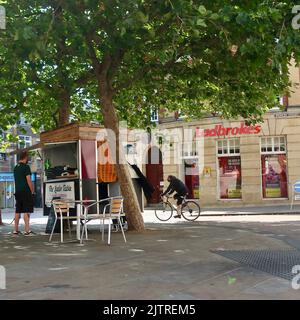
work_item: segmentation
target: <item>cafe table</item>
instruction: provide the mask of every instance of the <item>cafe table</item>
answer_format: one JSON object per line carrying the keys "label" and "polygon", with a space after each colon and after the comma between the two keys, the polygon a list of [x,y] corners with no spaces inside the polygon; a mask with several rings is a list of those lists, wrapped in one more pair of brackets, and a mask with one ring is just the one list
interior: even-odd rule
{"label": "cafe table", "polygon": [[76,236],[77,240],[81,241],[80,240],[81,234],[81,225],[80,220],[82,216],[82,210],[86,204],[91,205],[96,203],[100,201],[94,200],[78,200],[66,199],[62,199],[62,201],[63,201],[70,204],[75,204],[76,208],[77,217]]}

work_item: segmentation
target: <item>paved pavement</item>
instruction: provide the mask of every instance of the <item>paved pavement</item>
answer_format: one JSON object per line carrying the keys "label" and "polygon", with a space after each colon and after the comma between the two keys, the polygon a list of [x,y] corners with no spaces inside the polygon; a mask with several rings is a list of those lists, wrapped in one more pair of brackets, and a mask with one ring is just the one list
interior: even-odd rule
{"label": "paved pavement", "polygon": [[[128,243],[124,244],[121,233],[113,233],[111,247],[102,242],[98,227],[94,225],[89,227],[90,240],[81,245],[77,242],[61,244],[57,242],[48,243],[48,235],[44,234],[46,219],[39,210],[32,218],[32,229],[38,233],[35,237],[12,236],[10,224],[0,228],[0,264],[6,268],[6,290],[0,290],[0,299],[147,299],[172,300],[185,299],[300,299],[300,290],[293,289],[290,281],[233,261],[213,252],[215,250],[278,250],[283,251],[300,250],[300,214],[284,215],[211,216],[201,217],[198,221],[189,223],[173,218],[167,223],[162,224],[154,218],[154,211],[146,211],[144,215],[147,231],[142,234],[126,232]],[[11,222],[12,212],[4,214],[4,222]],[[58,240],[57,234],[54,240]]]}
{"label": "paved pavement", "polygon": [[[292,210],[291,210],[289,205],[267,205],[265,206],[248,206],[238,207],[210,208],[201,208],[201,221],[216,221],[215,216],[219,221],[221,216],[225,217],[225,221],[232,220],[232,217],[239,216],[237,221],[243,220],[242,216],[247,216],[264,215],[271,216],[271,220],[277,219],[272,216],[277,215],[287,215],[287,219],[293,220],[295,215],[300,214],[300,205],[295,205]],[[145,222],[151,222],[155,223],[160,222],[155,216],[154,212],[155,208],[146,208],[144,215]],[[34,219],[35,223],[39,223],[42,224],[47,222],[47,217],[43,216],[43,211],[41,208],[37,208],[32,216]],[[14,217],[14,209],[2,209],[2,215],[4,223],[11,223]],[[171,223],[177,222],[173,218],[170,222]],[[254,222],[255,221],[260,219],[254,218]]]}

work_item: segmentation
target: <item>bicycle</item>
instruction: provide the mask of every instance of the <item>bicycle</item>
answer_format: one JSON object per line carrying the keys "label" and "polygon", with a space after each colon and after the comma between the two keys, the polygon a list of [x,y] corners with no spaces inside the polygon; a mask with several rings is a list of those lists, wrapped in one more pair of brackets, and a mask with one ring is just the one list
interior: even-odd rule
{"label": "bicycle", "polygon": [[[183,200],[181,210],[181,214],[184,218],[185,220],[190,221],[194,221],[200,216],[201,210],[199,205],[196,201],[192,200],[188,200],[187,201],[186,196],[182,196]],[[173,211],[177,212],[177,208],[169,201],[170,196],[166,196],[167,200],[165,202],[161,196],[162,201],[162,203],[161,201],[162,207],[159,209],[155,209],[155,216],[161,221],[168,221],[173,215]]]}

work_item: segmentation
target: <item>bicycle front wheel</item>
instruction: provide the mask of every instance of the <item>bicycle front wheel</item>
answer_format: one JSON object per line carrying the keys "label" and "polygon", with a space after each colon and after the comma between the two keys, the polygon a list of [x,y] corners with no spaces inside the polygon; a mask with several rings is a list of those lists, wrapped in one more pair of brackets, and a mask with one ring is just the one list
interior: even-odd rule
{"label": "bicycle front wheel", "polygon": [[155,209],[155,216],[161,221],[167,221],[171,218],[173,214],[173,210],[172,206],[168,203],[163,203],[161,207],[157,209]]}
{"label": "bicycle front wheel", "polygon": [[200,215],[200,207],[198,203],[194,201],[189,201],[191,200],[187,201],[182,205],[182,208],[181,213],[185,220],[186,219],[188,221],[193,221],[197,219]]}

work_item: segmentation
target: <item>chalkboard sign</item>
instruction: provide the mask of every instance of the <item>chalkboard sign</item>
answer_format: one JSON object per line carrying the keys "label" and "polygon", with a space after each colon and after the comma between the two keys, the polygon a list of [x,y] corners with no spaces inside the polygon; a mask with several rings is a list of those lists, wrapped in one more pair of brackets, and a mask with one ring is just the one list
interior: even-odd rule
{"label": "chalkboard sign", "polygon": [[[54,226],[55,220],[55,214],[53,205],[52,205],[49,212],[48,219],[45,232],[47,234],[51,234],[53,226]],[[60,233],[60,225],[61,221],[59,218],[56,223],[55,230],[54,228],[54,233]],[[53,200],[56,200],[61,198],[53,198]]]}

